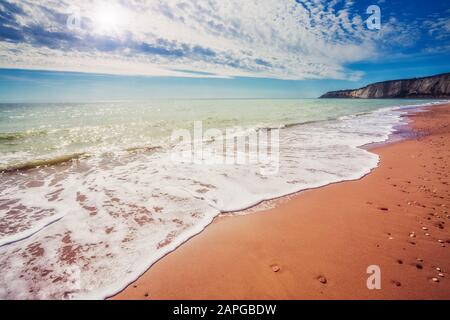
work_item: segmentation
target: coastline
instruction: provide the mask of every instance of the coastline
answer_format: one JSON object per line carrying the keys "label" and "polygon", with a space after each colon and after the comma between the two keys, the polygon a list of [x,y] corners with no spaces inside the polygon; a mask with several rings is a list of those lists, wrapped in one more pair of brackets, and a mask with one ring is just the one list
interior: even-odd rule
{"label": "coastline", "polygon": [[[445,224],[448,220],[449,194],[447,167],[448,151],[445,136],[450,137],[450,128],[444,125],[450,122],[450,105],[433,106],[429,112],[410,115],[412,129],[425,135],[369,148],[381,157],[381,164],[368,175],[359,180],[342,182],[315,189],[305,191],[281,201],[275,208],[249,215],[219,216],[203,231],[157,262],[139,278],[112,299],[359,299],[371,298],[392,299],[399,298],[416,299],[429,298],[450,299],[450,273],[450,236]],[[382,274],[382,290],[368,290],[366,286],[366,267],[376,264],[380,266]],[[434,282],[431,278],[438,278],[440,282]],[[436,159],[437,152],[441,154],[440,159]]]}

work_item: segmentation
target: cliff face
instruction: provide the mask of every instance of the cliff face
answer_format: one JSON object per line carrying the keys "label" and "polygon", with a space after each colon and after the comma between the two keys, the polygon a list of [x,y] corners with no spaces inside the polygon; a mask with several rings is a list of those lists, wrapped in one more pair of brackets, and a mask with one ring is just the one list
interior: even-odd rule
{"label": "cliff face", "polygon": [[351,90],[330,91],[319,98],[360,98],[364,99],[387,98],[450,98],[450,73],[446,73],[438,75],[420,78],[387,81],[370,84],[362,88]]}

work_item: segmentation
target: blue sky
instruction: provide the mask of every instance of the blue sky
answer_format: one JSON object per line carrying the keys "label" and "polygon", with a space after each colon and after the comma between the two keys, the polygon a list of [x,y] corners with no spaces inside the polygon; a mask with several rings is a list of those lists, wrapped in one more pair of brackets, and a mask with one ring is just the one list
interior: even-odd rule
{"label": "blue sky", "polygon": [[[82,0],[78,1],[58,0],[0,0],[0,102],[34,102],[149,99],[154,98],[290,98],[315,97],[328,90],[359,87],[371,82],[436,74],[450,71],[450,2],[438,0],[416,1],[392,0],[336,0],[332,1],[310,0],[266,0],[252,1],[186,0],[182,1],[168,0]],[[366,9],[374,4],[381,8],[381,29],[368,30]]]}

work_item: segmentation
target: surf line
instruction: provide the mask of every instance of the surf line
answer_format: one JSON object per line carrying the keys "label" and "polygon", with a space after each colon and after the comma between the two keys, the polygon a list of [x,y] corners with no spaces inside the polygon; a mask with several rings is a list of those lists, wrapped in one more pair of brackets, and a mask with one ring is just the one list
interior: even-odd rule
{"label": "surf line", "polygon": [[31,231],[29,230],[22,232],[18,234],[13,237],[6,237],[6,240],[0,239],[0,247],[6,246],[29,238],[36,234],[42,230],[55,223],[62,219],[66,214],[62,214],[55,217],[55,216],[49,217],[54,219],[52,219],[48,222],[43,224],[36,228],[32,228]]}

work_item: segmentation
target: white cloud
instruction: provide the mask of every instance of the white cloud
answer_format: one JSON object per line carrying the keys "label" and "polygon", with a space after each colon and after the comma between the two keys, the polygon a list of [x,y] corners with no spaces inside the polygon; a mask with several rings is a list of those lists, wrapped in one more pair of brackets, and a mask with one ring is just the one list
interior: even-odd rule
{"label": "white cloud", "polygon": [[[440,40],[449,39],[450,37],[450,17],[438,17],[435,19],[426,20],[424,23],[425,28],[428,30],[428,34],[436,39]],[[446,13],[450,14],[450,10]]]}
{"label": "white cloud", "polygon": [[[94,0],[90,1],[46,0],[41,1],[23,0],[10,1],[26,13],[16,13],[13,27],[25,37],[19,41],[8,39],[0,42],[0,67],[8,67],[149,75],[180,76],[216,76],[225,77],[244,76],[289,79],[319,78],[356,79],[361,76],[360,72],[345,69],[346,64],[370,58],[379,54],[378,48],[384,41],[394,41],[402,35],[397,25],[387,21],[380,32],[368,31],[363,21],[367,18],[354,13],[352,1],[337,0],[331,1],[310,0],[299,3],[295,1],[265,0],[246,1],[236,0],[186,0],[182,1],[168,0]],[[80,9],[81,29],[69,30],[65,24],[69,8],[74,5]],[[185,73],[179,70],[190,70],[198,73]]]}

